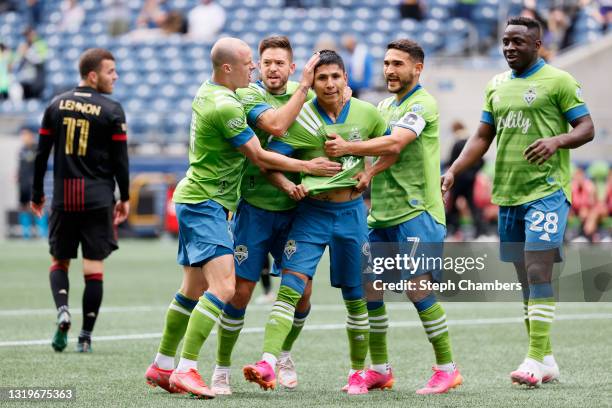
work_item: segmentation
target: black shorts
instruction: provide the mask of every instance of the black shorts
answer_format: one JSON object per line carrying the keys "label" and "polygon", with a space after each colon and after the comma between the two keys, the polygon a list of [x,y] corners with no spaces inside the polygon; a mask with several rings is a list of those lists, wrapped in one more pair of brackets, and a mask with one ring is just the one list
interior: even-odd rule
{"label": "black shorts", "polygon": [[79,242],[82,246],[82,252],[83,258],[93,260],[102,260],[109,256],[112,251],[118,249],[113,222],[113,206],[104,208],[80,212],[67,212],[60,210],[53,210],[49,218],[49,242],[51,255],[57,259],[70,259],[77,258],[77,253]]}

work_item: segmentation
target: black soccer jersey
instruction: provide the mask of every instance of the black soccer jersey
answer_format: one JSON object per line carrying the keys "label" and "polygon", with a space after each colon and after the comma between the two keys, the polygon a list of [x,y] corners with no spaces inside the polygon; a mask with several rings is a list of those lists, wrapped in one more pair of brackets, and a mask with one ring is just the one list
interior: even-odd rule
{"label": "black soccer jersey", "polygon": [[111,206],[114,201],[115,179],[119,187],[121,201],[129,200],[129,177],[125,115],[120,104],[101,94],[89,87],[78,87],[54,98],[45,111],[39,135],[39,141],[35,164],[35,170],[32,193],[32,201],[40,203],[44,194],[43,183],[50,151],[54,147],[54,184],[52,208],[67,211],[82,211]]}

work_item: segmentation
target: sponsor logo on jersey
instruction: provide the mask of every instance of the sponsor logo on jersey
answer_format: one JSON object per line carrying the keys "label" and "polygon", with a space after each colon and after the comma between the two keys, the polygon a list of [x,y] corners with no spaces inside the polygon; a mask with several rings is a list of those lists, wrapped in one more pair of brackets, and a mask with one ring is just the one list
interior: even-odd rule
{"label": "sponsor logo on jersey", "polygon": [[240,130],[245,126],[244,119],[242,118],[231,118],[227,123],[227,127],[232,130],[236,131]]}
{"label": "sponsor logo on jersey", "polygon": [[537,94],[534,86],[532,84],[527,90],[523,96],[524,99],[526,103],[527,103],[530,107],[535,100],[536,100],[537,96]]}
{"label": "sponsor logo on jersey", "polygon": [[523,134],[527,134],[528,131],[531,126],[531,122],[529,118],[524,115],[522,111],[510,111],[506,117],[501,117],[498,121],[497,126],[497,130],[501,130],[502,128],[513,129],[520,129]]}
{"label": "sponsor logo on jersey", "polygon": [[241,100],[242,103],[249,103],[255,100],[255,96],[253,95],[246,95],[242,97]]}
{"label": "sponsor logo on jersey", "polygon": [[343,171],[349,169],[350,169],[356,166],[360,163],[360,159],[358,157],[354,156],[344,156],[340,158],[342,165],[342,169]]}
{"label": "sponsor logo on jersey", "polygon": [[247,258],[248,260],[248,247],[244,245],[237,245],[234,251],[234,256],[239,265],[241,265]]}
{"label": "sponsor logo on jersey", "polygon": [[290,259],[293,254],[297,251],[297,245],[295,241],[296,240],[288,240],[285,246],[284,251],[284,252],[288,259]]}

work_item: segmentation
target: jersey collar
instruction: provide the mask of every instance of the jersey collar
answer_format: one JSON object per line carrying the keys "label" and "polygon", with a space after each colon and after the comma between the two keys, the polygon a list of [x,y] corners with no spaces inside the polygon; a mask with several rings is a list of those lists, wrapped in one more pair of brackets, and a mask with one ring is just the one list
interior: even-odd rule
{"label": "jersey collar", "polygon": [[327,125],[340,124],[344,123],[347,119],[350,107],[351,100],[348,101],[344,106],[342,110],[338,116],[336,122],[332,121],[332,120],[322,107],[318,103],[316,96],[313,100],[313,104]]}
{"label": "jersey collar", "polygon": [[417,91],[423,87],[418,83],[417,84],[417,85],[410,90],[399,102],[396,100],[392,101],[395,106],[399,106]]}
{"label": "jersey collar", "polygon": [[546,65],[546,63],[543,58],[539,58],[537,62],[531,67],[520,75],[516,75],[515,71],[513,70],[511,74],[511,79],[518,78],[526,78],[534,74],[538,71],[544,66]]}

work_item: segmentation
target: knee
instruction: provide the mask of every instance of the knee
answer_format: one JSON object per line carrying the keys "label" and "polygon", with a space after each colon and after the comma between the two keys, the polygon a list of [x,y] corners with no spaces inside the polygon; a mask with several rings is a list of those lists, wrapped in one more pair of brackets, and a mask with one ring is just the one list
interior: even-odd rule
{"label": "knee", "polygon": [[235,280],[234,275],[225,279],[215,283],[215,288],[209,287],[209,291],[213,292],[219,299],[225,303],[229,302],[234,296],[236,292],[235,285]]}
{"label": "knee", "polygon": [[53,258],[51,264],[50,271],[57,270],[62,270],[66,272],[68,272],[69,267],[70,263],[70,259],[57,259]]}
{"label": "knee", "polygon": [[239,309],[243,309],[246,308],[251,298],[256,282],[244,281],[246,280],[238,279],[236,281],[235,290],[231,302],[233,306]]}

